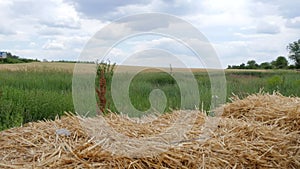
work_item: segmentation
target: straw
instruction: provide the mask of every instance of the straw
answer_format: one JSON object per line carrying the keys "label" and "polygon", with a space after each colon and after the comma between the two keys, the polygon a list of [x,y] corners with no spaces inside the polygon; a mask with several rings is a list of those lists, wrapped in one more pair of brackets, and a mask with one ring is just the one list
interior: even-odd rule
{"label": "straw", "polygon": [[[103,126],[99,125],[82,126],[83,122],[89,122],[96,121],[102,118],[116,131],[122,135],[136,140],[135,146],[146,152],[154,149],[148,149],[141,138],[154,137],[167,130],[178,117],[187,112],[183,110],[159,116],[150,116],[140,120],[132,119],[124,115],[110,114],[104,117],[90,118],[84,118],[68,113],[60,119],[28,123],[22,127],[10,129],[0,132],[0,168],[123,168],[135,168],[139,169],[148,168],[184,168],[188,169],[209,168],[300,168],[300,137],[299,124],[300,110],[299,105],[300,99],[295,97],[285,97],[277,93],[272,94],[259,94],[251,95],[244,99],[236,99],[232,102],[223,106],[224,112],[216,128],[209,133],[209,139],[201,140],[204,129],[204,122],[211,119],[200,112],[194,111],[195,117],[195,122],[183,139],[175,142],[165,141],[171,145],[167,149],[161,141],[156,148],[162,152],[151,156],[127,156],[119,152],[110,152],[104,147],[111,144],[117,140],[111,140],[109,135],[92,135],[88,132],[87,127],[92,130],[96,128],[100,131]],[[124,145],[124,149],[129,151],[136,148],[129,145]]]}

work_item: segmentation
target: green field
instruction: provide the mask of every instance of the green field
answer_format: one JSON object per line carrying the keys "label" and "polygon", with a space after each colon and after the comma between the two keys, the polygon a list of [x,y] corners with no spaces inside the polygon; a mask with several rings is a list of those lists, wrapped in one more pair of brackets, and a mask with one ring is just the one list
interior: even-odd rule
{"label": "green field", "polygon": [[[24,69],[0,69],[0,130],[22,125],[27,122],[48,119],[53,119],[58,115],[63,115],[65,111],[74,112],[72,96],[72,71],[65,69],[57,69],[54,65],[52,70],[48,68],[52,66],[47,65],[47,68],[40,66],[36,68]],[[235,71],[231,70],[226,72],[227,88],[227,102],[232,93],[243,98],[249,94],[258,92],[262,89],[266,92],[278,91],[285,96],[300,96],[300,73],[295,71],[283,71],[279,70],[265,71]],[[159,89],[163,90],[167,98],[167,107],[164,111],[169,111],[180,108],[180,93],[178,85],[174,79],[169,74],[162,72],[156,72],[146,71],[138,74],[133,80],[129,88],[129,91],[132,104],[139,110],[144,111],[150,107],[149,98],[150,92],[154,89]],[[202,71],[194,71],[194,75],[198,82],[201,104],[196,107],[201,108],[202,104],[204,110],[209,110],[212,97],[210,93],[210,81],[206,72]],[[109,104],[108,108],[114,111],[116,111],[109,92],[107,94]],[[70,70],[74,65],[70,65]]]}

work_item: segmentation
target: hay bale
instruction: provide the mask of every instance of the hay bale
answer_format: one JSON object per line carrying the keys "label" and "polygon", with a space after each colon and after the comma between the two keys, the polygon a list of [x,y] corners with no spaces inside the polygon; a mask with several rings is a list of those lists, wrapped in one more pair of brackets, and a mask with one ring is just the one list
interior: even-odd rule
{"label": "hay bale", "polygon": [[240,99],[237,97],[232,98],[233,102],[228,104],[223,107],[223,112],[222,116],[225,117],[241,119],[245,121],[253,121],[262,123],[268,125],[275,125],[281,128],[281,129],[285,129],[292,132],[295,131],[300,131],[300,98],[296,97],[285,97],[278,93],[274,93],[272,94],[254,94],[249,96],[244,99]]}
{"label": "hay bale", "polygon": [[[132,157],[113,154],[102,148],[100,143],[88,135],[86,131],[80,124],[82,118],[71,115],[52,121],[29,123],[23,127],[10,129],[0,132],[0,168],[141,168],[185,168],[189,169],[204,168],[300,168],[300,145],[299,132],[298,128],[293,125],[287,130],[278,123],[272,123],[266,126],[267,119],[259,121],[250,120],[252,116],[247,117],[247,113],[243,116],[248,118],[234,118],[225,113],[215,130],[211,132],[211,137],[204,142],[199,140],[204,120],[212,120],[199,112],[195,116],[196,121],[187,135],[185,140],[176,143],[169,149],[155,156],[139,157]],[[113,114],[104,117],[109,124],[117,131],[131,138],[138,138],[150,136],[161,132],[169,126],[183,111],[178,111],[171,114],[167,114],[160,116],[153,121],[140,124],[124,116]],[[290,103],[285,103],[289,98],[281,96],[275,96],[257,95],[253,98],[263,100],[267,97],[282,99],[276,103],[284,103],[287,107],[291,107]],[[264,103],[260,109],[258,103],[254,114],[259,115],[258,110],[266,114],[272,105]],[[230,109],[231,114],[235,114],[234,110]],[[237,103],[233,102],[225,106],[231,105]],[[255,103],[250,96],[248,99]],[[295,117],[299,117],[298,113]],[[273,102],[272,99],[267,99]],[[240,109],[233,109],[239,111]]]}

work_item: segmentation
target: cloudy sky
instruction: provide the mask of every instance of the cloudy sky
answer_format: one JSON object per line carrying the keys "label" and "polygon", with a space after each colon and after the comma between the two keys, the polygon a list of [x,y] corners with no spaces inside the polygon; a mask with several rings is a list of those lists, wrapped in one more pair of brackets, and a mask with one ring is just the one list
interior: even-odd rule
{"label": "cloudy sky", "polygon": [[[7,51],[22,57],[52,60],[77,60],[85,46],[96,33],[121,17],[150,12],[169,14],[183,19],[198,29],[209,41],[219,57],[220,61],[224,68],[229,64],[238,64],[253,59],[259,63],[273,60],[280,55],[287,56],[286,45],[300,38],[300,1],[294,0],[275,0],[271,1],[265,0],[200,0],[126,0],[50,0],[0,0],[0,51]],[[136,57],[138,52],[145,53],[145,57],[150,58],[149,54],[161,51],[178,55],[187,64],[193,66],[193,60],[186,59],[190,52],[169,37],[153,35],[146,35],[127,39],[117,45],[111,50],[110,55],[114,56],[116,61],[121,62],[127,56],[132,55]],[[131,33],[128,27],[122,25],[111,31],[107,35],[117,35],[123,32]],[[151,24],[147,27],[166,26],[163,24]],[[136,25],[141,31],[146,25]],[[183,32],[189,32],[184,28],[176,27]],[[161,49],[146,53],[151,49]],[[152,23],[163,23],[158,20]]]}

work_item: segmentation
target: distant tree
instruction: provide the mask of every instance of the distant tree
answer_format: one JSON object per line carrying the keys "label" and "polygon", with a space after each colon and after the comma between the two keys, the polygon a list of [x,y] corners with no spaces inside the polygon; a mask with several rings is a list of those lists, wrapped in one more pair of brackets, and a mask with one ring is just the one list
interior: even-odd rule
{"label": "distant tree", "polygon": [[276,61],[274,59],[272,62],[271,60],[271,64],[270,62],[272,69],[276,68]]}
{"label": "distant tree", "polygon": [[7,56],[6,58],[1,60],[0,64],[4,64],[6,63],[10,64],[21,63],[38,62],[40,61],[36,59],[32,59],[20,58],[19,56],[15,55],[13,55],[9,52],[7,52]]}
{"label": "distant tree", "polygon": [[264,62],[260,64],[257,64],[255,60],[250,60],[246,63],[248,64],[243,63],[239,65],[228,65],[227,69],[276,69],[291,69],[294,67],[288,65],[288,60],[283,56],[278,56],[276,60],[274,60],[271,62]]}
{"label": "distant tree", "polygon": [[7,58],[19,59],[19,56],[13,55],[9,52],[7,52]]}
{"label": "distant tree", "polygon": [[258,68],[258,65],[255,60],[251,60],[247,62],[247,67],[246,68],[250,69],[254,69]]}
{"label": "distant tree", "polygon": [[12,58],[12,55],[9,51],[7,54],[7,58]]}
{"label": "distant tree", "polygon": [[287,47],[287,49],[289,52],[289,58],[295,62],[295,67],[299,69],[300,67],[300,38],[299,40],[289,44]]}
{"label": "distant tree", "polygon": [[239,67],[239,69],[245,69],[246,67],[246,66],[243,62]]}
{"label": "distant tree", "polygon": [[290,65],[289,64],[288,69],[295,69],[296,68],[295,65]]}
{"label": "distant tree", "polygon": [[259,67],[262,69],[272,69],[272,67],[271,63],[267,62],[262,62],[264,63],[261,63]]}
{"label": "distant tree", "polygon": [[276,67],[274,68],[280,69],[284,69],[288,67],[288,61],[284,56],[281,56],[277,57],[277,58],[273,63],[273,65]]}
{"label": "distant tree", "polygon": [[[232,64],[231,69],[239,69],[241,68],[237,65],[233,65]],[[230,69],[230,68],[229,67],[229,69]]]}

